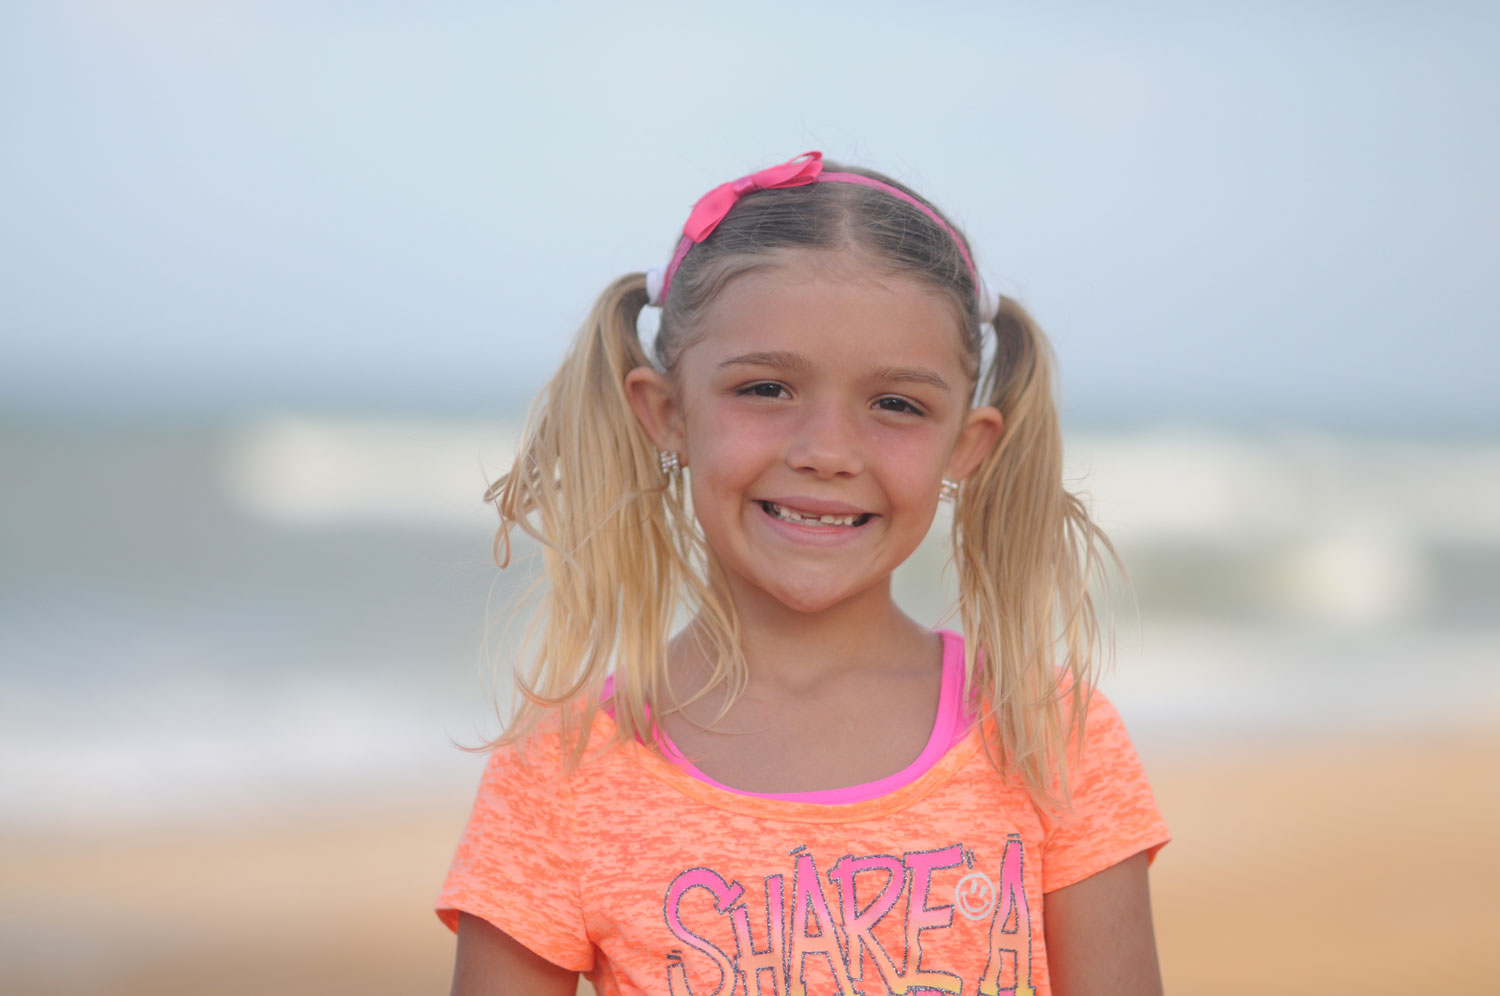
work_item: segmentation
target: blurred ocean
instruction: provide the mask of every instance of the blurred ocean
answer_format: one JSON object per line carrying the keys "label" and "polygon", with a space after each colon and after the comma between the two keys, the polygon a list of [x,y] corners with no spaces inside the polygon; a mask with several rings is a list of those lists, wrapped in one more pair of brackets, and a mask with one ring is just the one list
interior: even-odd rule
{"label": "blurred ocean", "polygon": [[[466,798],[482,759],[455,751],[497,731],[492,690],[509,688],[500,628],[520,580],[490,563],[493,512],[479,500],[486,481],[507,466],[517,420],[281,415],[192,424],[19,419],[0,422],[0,564],[0,656],[6,683],[0,703],[0,827],[151,824],[188,815],[208,820],[272,802],[317,805],[430,791]],[[1069,474],[1118,544],[1132,583],[1117,596],[1118,666],[1105,683],[1147,755],[1230,740],[1495,721],[1500,701],[1500,439],[1411,439],[1165,427],[1069,434]],[[898,596],[919,618],[936,623],[948,603],[945,535],[940,528],[898,576]]]}

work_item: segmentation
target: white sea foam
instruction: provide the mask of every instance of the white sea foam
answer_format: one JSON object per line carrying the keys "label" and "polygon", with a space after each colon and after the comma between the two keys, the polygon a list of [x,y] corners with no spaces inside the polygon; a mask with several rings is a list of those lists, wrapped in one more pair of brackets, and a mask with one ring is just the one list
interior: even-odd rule
{"label": "white sea foam", "polygon": [[348,525],[387,525],[438,528],[469,527],[492,516],[479,497],[488,483],[510,468],[521,426],[516,422],[464,420],[279,416],[258,420],[244,427],[232,441],[225,460],[224,481],[231,499],[246,512],[269,523],[303,528]]}
{"label": "white sea foam", "polygon": [[1383,523],[1382,529],[1407,531],[1416,539],[1500,546],[1500,444],[1351,439],[1309,434],[1256,437],[1214,430],[1164,428],[1117,434],[1080,432],[1067,437],[1068,477],[1074,485],[1093,496],[1100,517],[1113,534],[1131,541],[1189,541],[1223,546],[1316,537],[1351,519]]}
{"label": "white sea foam", "polygon": [[1161,749],[1204,744],[1226,738],[1253,738],[1366,735],[1464,726],[1493,729],[1500,720],[1500,631],[1445,632],[1397,627],[1359,631],[1308,625],[1260,625],[1182,622],[1121,632],[1115,665],[1106,675],[1102,686],[1128,720],[1136,739]]}
{"label": "white sea foam", "polygon": [[27,689],[7,703],[0,738],[0,827],[108,824],[117,827],[297,802],[324,805],[393,793],[449,789],[462,793],[473,773],[453,742],[479,743],[482,710],[468,710],[412,687],[382,687],[321,674],[261,684],[209,674],[158,680],[109,696],[76,696],[63,703],[54,696]]}
{"label": "white sea foam", "polygon": [[1433,590],[1432,551],[1440,546],[1500,554],[1500,445],[1340,439],[1303,434],[1259,438],[1221,432],[1166,430],[1118,435],[1079,434],[1068,439],[1070,480],[1089,497],[1097,518],[1126,553],[1189,549],[1269,562],[1264,571],[1265,602],[1286,615],[1356,626],[1413,618],[1424,609]]}

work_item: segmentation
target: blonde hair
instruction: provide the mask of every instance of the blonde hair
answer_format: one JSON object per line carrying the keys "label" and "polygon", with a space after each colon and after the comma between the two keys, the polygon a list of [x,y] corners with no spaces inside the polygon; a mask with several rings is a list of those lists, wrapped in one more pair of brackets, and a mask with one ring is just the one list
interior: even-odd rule
{"label": "blonde hair", "polygon": [[[869,266],[921,279],[950,297],[981,404],[994,405],[1005,418],[1001,440],[963,484],[954,513],[953,546],[967,650],[967,685],[982,716],[990,759],[1002,773],[1014,768],[1037,804],[1048,808],[1067,797],[1067,742],[1082,723],[1102,647],[1090,585],[1109,546],[1080,501],[1062,486],[1062,441],[1052,394],[1050,348],[1043,334],[1017,302],[1003,297],[997,316],[979,316],[975,279],[952,236],[915,207],[877,189],[846,183],[821,183],[742,197],[708,239],[692,248],[676,273],[655,342],[655,366],[671,375],[706,306],[730,280],[794,250],[850,251]],[[637,334],[637,320],[646,302],[645,275],[629,274],[606,287],[530,416],[514,465],[485,494],[501,513],[494,553],[502,567],[509,562],[512,527],[539,540],[546,573],[539,612],[528,629],[529,663],[517,668],[518,708],[501,741],[519,741],[554,716],[574,762],[584,754],[606,677],[614,671],[615,742],[658,743],[648,712],[676,699],[667,685],[666,650],[678,609],[694,611],[704,656],[716,663],[707,687],[725,684],[731,703],[747,680],[735,610],[714,558],[690,514],[681,475],[664,475],[650,439],[633,414],[623,383],[629,370],[652,364]],[[981,371],[985,324],[995,329],[994,352]],[[828,164],[828,168],[872,176],[921,198],[882,174]]]}

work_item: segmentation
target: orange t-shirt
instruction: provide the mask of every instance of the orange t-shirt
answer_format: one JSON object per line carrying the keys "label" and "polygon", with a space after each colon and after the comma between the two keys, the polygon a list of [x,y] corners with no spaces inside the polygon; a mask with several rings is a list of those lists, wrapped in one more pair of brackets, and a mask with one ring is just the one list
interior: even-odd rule
{"label": "orange t-shirt", "polygon": [[1014,996],[1049,992],[1042,921],[1045,893],[1068,886],[1144,850],[1153,855],[1169,838],[1140,763],[1115,709],[1097,692],[1092,698],[1081,761],[1072,769],[1072,810],[1050,819],[1039,813],[1018,781],[997,776],[975,729],[914,780],[875,798],[835,805],[750,796],[708,784],[638,744],[596,751],[615,731],[607,714],[597,717],[587,758],[565,774],[557,735],[537,735],[523,753],[503,746],[492,755],[438,904],[439,917],[454,928],[460,911],[478,915],[558,966],[585,972],[600,993],[741,996],[903,992],[918,989]]}

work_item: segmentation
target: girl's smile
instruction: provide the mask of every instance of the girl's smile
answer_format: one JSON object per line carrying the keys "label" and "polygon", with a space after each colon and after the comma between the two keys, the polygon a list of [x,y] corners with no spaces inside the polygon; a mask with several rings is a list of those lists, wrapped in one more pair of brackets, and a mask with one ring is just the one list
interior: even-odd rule
{"label": "girl's smile", "polygon": [[759,502],[767,514],[781,521],[808,527],[821,528],[854,527],[863,526],[873,514],[848,507],[841,503],[821,502],[809,499],[792,498]]}
{"label": "girl's smile", "polygon": [[689,469],[694,513],[739,598],[767,595],[794,611],[817,612],[866,591],[883,590],[891,572],[916,549],[934,518],[942,478],[966,475],[998,435],[1000,418],[993,408],[968,409],[971,384],[954,309],[946,296],[909,277],[878,274],[844,254],[801,252],[786,255],[776,266],[738,276],[718,294],[670,379],[639,371],[633,397],[663,449],[676,449]]}
{"label": "girl's smile", "polygon": [[791,498],[774,501],[755,501],[770,520],[770,528],[789,542],[834,546],[853,541],[860,530],[877,518],[875,513],[857,511],[842,502],[822,502],[812,499]]}

